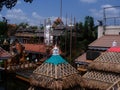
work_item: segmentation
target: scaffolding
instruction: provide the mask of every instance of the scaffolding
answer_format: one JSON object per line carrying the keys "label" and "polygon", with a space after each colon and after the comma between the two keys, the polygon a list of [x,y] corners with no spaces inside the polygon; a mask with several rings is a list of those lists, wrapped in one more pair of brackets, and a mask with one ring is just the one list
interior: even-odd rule
{"label": "scaffolding", "polygon": [[105,26],[111,26],[109,25],[119,26],[120,24],[120,6],[113,6],[109,7],[104,7],[103,10],[103,19],[104,21],[103,22]]}

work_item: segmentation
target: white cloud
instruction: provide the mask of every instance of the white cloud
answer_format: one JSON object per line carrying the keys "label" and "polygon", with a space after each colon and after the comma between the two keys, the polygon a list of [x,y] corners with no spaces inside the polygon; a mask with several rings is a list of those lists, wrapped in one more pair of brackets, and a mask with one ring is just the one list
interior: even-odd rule
{"label": "white cloud", "polygon": [[35,12],[33,12],[32,15],[32,17],[37,19],[41,19],[42,17]]}
{"label": "white cloud", "polygon": [[24,12],[20,9],[11,9],[13,10],[8,10],[6,14],[6,18],[8,18],[9,19],[11,23],[17,23],[24,22],[28,22],[29,20]]}
{"label": "white cloud", "polygon": [[[22,22],[26,22],[30,25],[34,26],[35,25],[39,26],[40,24],[44,24],[45,18],[47,21],[47,18],[50,18],[52,23],[54,22],[52,21],[54,21],[59,17],[54,16],[50,17],[46,17],[41,16],[36,12],[32,12],[32,13],[28,15],[23,11],[20,9],[10,9],[12,10],[7,10],[6,15],[3,15],[9,20],[8,23],[14,24],[18,24]],[[63,22],[65,22],[65,18],[64,17],[62,18]],[[0,18],[2,18],[2,16],[0,13]]]}
{"label": "white cloud", "polygon": [[94,3],[98,1],[96,0],[80,0],[81,2],[88,3]]}
{"label": "white cloud", "polygon": [[91,15],[97,18],[103,18],[103,8],[105,8],[107,9],[105,9],[106,18],[107,17],[118,17],[120,13],[120,10],[116,8],[113,7],[114,8],[106,8],[106,7],[111,7],[113,6],[111,5],[105,4],[107,5],[102,5],[100,9],[99,10],[95,9],[90,9]]}

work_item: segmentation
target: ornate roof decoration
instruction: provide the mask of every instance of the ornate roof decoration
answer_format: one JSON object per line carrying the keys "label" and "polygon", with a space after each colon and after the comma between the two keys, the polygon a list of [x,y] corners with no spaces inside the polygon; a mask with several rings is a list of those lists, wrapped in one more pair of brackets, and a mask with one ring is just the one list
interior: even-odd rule
{"label": "ornate roof decoration", "polygon": [[54,29],[64,29],[64,25],[63,22],[59,16],[54,22],[52,26]]}
{"label": "ornate roof decoration", "polygon": [[2,48],[0,46],[0,59],[7,59],[12,57],[13,56]]}

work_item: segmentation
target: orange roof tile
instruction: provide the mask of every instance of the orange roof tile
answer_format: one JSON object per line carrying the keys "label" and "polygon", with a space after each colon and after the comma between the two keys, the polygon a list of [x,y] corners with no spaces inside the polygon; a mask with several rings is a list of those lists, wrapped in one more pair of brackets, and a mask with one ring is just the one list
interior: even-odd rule
{"label": "orange roof tile", "polygon": [[86,53],[85,53],[81,55],[74,61],[76,62],[80,62],[91,63],[92,61],[91,60],[87,60],[86,57]]}
{"label": "orange roof tile", "polygon": [[111,47],[112,46],[112,42],[115,40],[117,42],[117,46],[120,46],[120,35],[107,35],[100,37],[100,38],[95,40],[95,41],[88,45],[90,46],[94,46],[95,48],[95,46],[100,47]]}
{"label": "orange roof tile", "polygon": [[24,46],[26,51],[36,52],[45,53],[46,53],[46,46],[42,44],[23,44],[23,46]]}

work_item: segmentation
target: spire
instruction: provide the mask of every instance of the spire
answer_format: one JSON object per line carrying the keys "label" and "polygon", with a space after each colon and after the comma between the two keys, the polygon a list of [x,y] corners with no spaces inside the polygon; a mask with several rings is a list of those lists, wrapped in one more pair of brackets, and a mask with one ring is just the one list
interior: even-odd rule
{"label": "spire", "polygon": [[55,44],[55,47],[53,49],[53,55],[59,55],[59,49]]}

